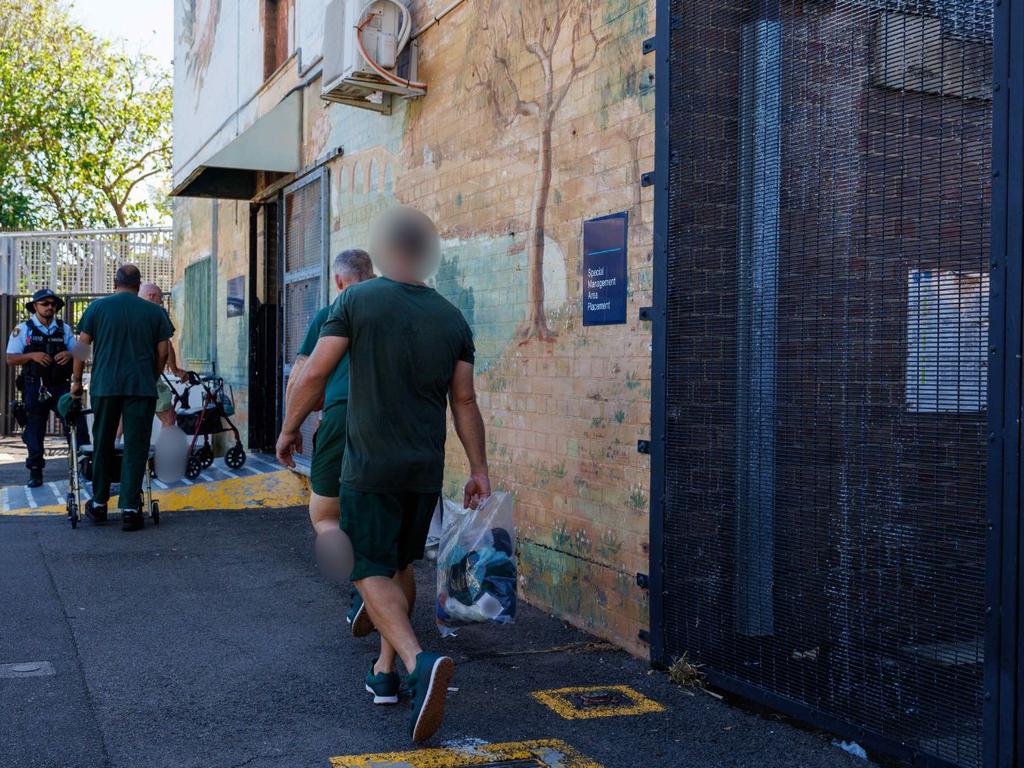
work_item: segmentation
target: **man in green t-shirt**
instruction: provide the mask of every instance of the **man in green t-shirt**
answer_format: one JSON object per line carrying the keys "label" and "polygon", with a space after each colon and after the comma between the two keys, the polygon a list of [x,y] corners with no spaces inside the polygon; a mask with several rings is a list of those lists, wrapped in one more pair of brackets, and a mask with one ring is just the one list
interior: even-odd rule
{"label": "man in green t-shirt", "polygon": [[[321,420],[314,437],[310,474],[311,491],[308,512],[316,535],[317,558],[326,572],[331,573],[331,564],[337,562],[337,554],[343,535],[339,527],[339,495],[341,471],[346,435],[347,406],[349,395],[349,362],[347,354],[335,368],[326,386]],[[334,303],[338,302],[348,287],[373,277],[373,268],[369,255],[363,250],[349,249],[338,253],[333,262],[334,281],[339,293]],[[320,310],[310,324],[291,371],[286,392],[286,405],[293,383],[299,379],[308,357],[312,354],[332,307],[328,305]],[[345,578],[349,574],[330,574]]]}
{"label": "man in green t-shirt", "polygon": [[92,499],[86,511],[94,523],[105,523],[115,460],[114,443],[119,421],[123,421],[124,446],[120,476],[119,503],[122,513],[122,530],[133,531],[143,528],[144,514],[139,503],[145,466],[148,459],[153,419],[157,397],[156,378],[167,363],[169,340],[173,332],[167,313],[159,306],[138,297],[142,276],[135,265],[125,264],[116,271],[113,294],[90,303],[78,324],[79,335],[71,389],[72,397],[82,396],[82,374],[88,347],[92,346],[93,360],[90,384],[90,398],[94,415],[93,436],[94,449]]}
{"label": "man in green t-shirt", "polygon": [[278,460],[293,466],[292,453],[301,448],[300,425],[321,399],[330,375],[347,352],[350,359],[349,411],[340,496],[342,529],[351,537],[354,554],[352,577],[381,636],[380,652],[364,682],[377,703],[397,701],[399,681],[395,668],[397,654],[409,674],[406,681],[412,696],[411,733],[416,742],[429,738],[441,725],[448,682],[454,671],[453,659],[423,651],[408,618],[416,594],[412,563],[422,558],[429,524],[441,492],[447,429],[447,406],[450,401],[456,430],[468,456],[471,474],[464,493],[464,504],[474,507],[490,493],[483,422],[476,402],[473,377],[474,349],[471,330],[459,310],[424,283],[440,261],[438,235],[429,217],[410,208],[395,208],[381,216],[375,226],[371,254],[382,277],[348,288],[334,307],[300,379],[293,384],[288,411],[277,446]]}

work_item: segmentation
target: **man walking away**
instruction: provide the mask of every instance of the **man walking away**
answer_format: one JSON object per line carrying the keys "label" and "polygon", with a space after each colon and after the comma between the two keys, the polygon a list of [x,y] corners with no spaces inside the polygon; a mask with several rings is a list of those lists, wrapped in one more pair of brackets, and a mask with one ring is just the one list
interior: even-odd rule
{"label": "man walking away", "polygon": [[[153,418],[157,396],[155,379],[166,366],[169,342],[173,329],[166,313],[161,307],[138,297],[141,277],[136,265],[126,264],[118,269],[115,278],[115,294],[91,302],[78,325],[80,350],[94,346],[90,390],[94,421],[93,494],[87,513],[96,524],[105,522],[115,459],[114,444],[118,423],[123,420],[124,445],[120,478],[119,503],[122,513],[122,530],[133,531],[144,528],[144,514],[139,503],[142,493],[142,481],[149,452]],[[85,354],[76,354],[71,391],[72,397],[81,398]]]}
{"label": "man walking away", "polygon": [[301,449],[300,423],[318,404],[331,374],[346,353],[350,351],[350,390],[347,439],[340,492],[341,525],[352,541],[355,561],[351,575],[381,636],[380,654],[366,675],[365,686],[376,698],[397,696],[396,656],[402,659],[412,697],[411,732],[414,741],[423,741],[435,733],[441,724],[448,684],[454,672],[454,660],[422,650],[408,617],[416,594],[412,562],[422,558],[429,525],[442,488],[447,405],[450,401],[457,433],[469,458],[471,476],[465,488],[465,504],[475,506],[490,493],[483,422],[476,403],[473,380],[474,349],[471,330],[459,310],[423,282],[434,272],[439,260],[439,241],[433,224],[422,212],[400,207],[383,215],[376,224],[371,253],[382,277],[349,288],[334,308],[295,388],[276,450],[280,462],[293,466],[292,452]]}
{"label": "man walking away", "polygon": [[[156,380],[157,398],[155,409],[155,413],[162,426],[172,426],[176,423],[176,419],[171,388],[164,380],[163,375],[158,375]],[[163,306],[163,292],[157,284],[147,281],[140,286],[139,297],[157,305],[166,310]],[[174,349],[172,344],[168,341],[168,356],[166,368],[180,381],[184,381],[188,374],[178,366]],[[172,335],[175,329],[171,323]]]}
{"label": "man walking away", "polygon": [[[22,438],[28,452],[26,466],[30,474],[29,489],[43,485],[44,449],[46,426],[50,412],[55,412],[60,397],[69,391],[72,369],[71,351],[75,342],[71,327],[55,316],[63,307],[64,303],[51,289],[40,289],[25,306],[30,318],[14,327],[9,339],[6,352],[6,363],[12,366],[22,366],[21,385],[26,414],[26,421]],[[61,419],[65,432],[68,428]]]}
{"label": "man walking away", "polygon": [[[338,562],[337,554],[342,533],[339,527],[340,506],[339,499],[341,470],[346,438],[347,407],[349,395],[349,358],[345,354],[327,382],[320,424],[314,437],[310,476],[311,491],[308,512],[316,535],[317,560],[328,575],[346,579],[348,574],[331,573],[331,564]],[[348,287],[372,278],[374,270],[368,253],[358,249],[349,249],[338,253],[333,262],[334,281],[339,293],[333,304],[337,304]],[[321,309],[310,324],[289,377],[286,401],[295,381],[299,379],[306,362],[316,346],[322,327],[328,318],[333,305],[328,305]]]}

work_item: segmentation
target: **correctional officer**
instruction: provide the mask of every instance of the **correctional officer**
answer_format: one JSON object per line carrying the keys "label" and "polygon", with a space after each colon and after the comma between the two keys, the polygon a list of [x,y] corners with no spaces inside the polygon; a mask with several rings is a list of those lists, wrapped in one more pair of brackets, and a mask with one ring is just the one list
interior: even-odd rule
{"label": "correctional officer", "polygon": [[144,527],[144,512],[140,507],[143,477],[150,447],[153,418],[157,399],[156,379],[167,363],[169,340],[173,332],[167,313],[159,306],[138,297],[142,277],[136,265],[127,264],[116,270],[114,294],[93,301],[87,308],[78,325],[79,334],[71,390],[72,397],[81,398],[83,390],[81,381],[87,347],[92,346],[93,360],[90,383],[90,396],[94,419],[93,494],[85,512],[94,523],[105,523],[115,461],[114,443],[119,421],[123,421],[124,447],[120,475],[119,504],[122,514],[122,531],[136,531]]}
{"label": "correctional officer", "polygon": [[[9,366],[22,366],[19,386],[22,390],[26,415],[26,422],[22,437],[28,452],[26,463],[30,476],[28,487],[33,488],[43,484],[44,442],[47,421],[51,411],[56,412],[58,399],[69,391],[72,369],[71,351],[75,342],[71,327],[55,316],[65,303],[50,289],[40,289],[25,306],[30,318],[14,327],[8,342],[5,360]],[[62,418],[61,423],[67,429]]]}

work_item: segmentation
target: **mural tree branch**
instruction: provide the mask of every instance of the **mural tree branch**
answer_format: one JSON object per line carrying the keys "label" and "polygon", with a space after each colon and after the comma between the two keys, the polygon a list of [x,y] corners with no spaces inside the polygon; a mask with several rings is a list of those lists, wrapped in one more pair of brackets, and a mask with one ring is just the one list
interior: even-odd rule
{"label": "mural tree branch", "polygon": [[[480,17],[481,36],[487,43],[473,67],[474,86],[483,89],[501,127],[509,127],[520,117],[535,120],[536,135],[534,186],[530,204],[526,246],[528,286],[527,316],[519,332],[521,341],[537,340],[552,341],[555,336],[548,326],[545,309],[544,262],[546,217],[552,176],[552,133],[556,118],[573,82],[591,66],[604,39],[597,37],[592,19],[600,3],[596,0],[556,0],[514,4],[493,0]],[[521,80],[533,59],[540,68],[539,93],[525,97],[526,86]],[[556,53],[568,45],[568,65],[556,70]]]}

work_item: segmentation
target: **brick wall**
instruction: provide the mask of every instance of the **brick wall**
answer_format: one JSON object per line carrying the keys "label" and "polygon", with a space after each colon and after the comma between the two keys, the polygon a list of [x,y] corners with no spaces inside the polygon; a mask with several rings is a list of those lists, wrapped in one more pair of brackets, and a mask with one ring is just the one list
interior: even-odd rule
{"label": "brick wall", "polygon": [[[487,428],[492,481],[515,495],[521,546],[522,592],[528,600],[639,654],[647,653],[637,634],[648,625],[646,594],[635,586],[635,573],[648,571],[648,461],[636,453],[637,440],[649,436],[650,329],[638,320],[639,308],[651,302],[652,194],[639,186],[639,174],[653,167],[653,59],[642,54],[642,41],[654,31],[654,0],[567,0],[529,8],[523,19],[504,2],[472,2],[461,6],[420,38],[420,76],[430,84],[427,96],[412,103],[396,100],[391,117],[306,99],[304,158],[309,162],[338,146],[345,152],[327,165],[331,175],[331,249],[366,245],[371,221],[380,210],[397,202],[418,206],[434,217],[442,232],[444,258],[436,287],[465,313],[476,335],[479,398]],[[629,301],[626,325],[585,328],[581,325],[581,238],[583,220],[618,211],[629,211]],[[526,253],[544,120],[515,110],[515,98],[540,104],[565,88],[564,100],[550,116],[552,155],[543,269],[549,339],[526,333],[529,270]],[[460,444],[451,430],[445,493],[459,499],[467,468]],[[552,88],[547,92],[540,63],[525,47],[536,39],[551,48]],[[414,3],[418,22],[442,8],[441,2]],[[561,35],[555,40],[551,31],[560,9],[565,15]],[[508,73],[494,65],[495,50],[507,57]],[[578,27],[574,71],[571,53],[574,27]]]}

